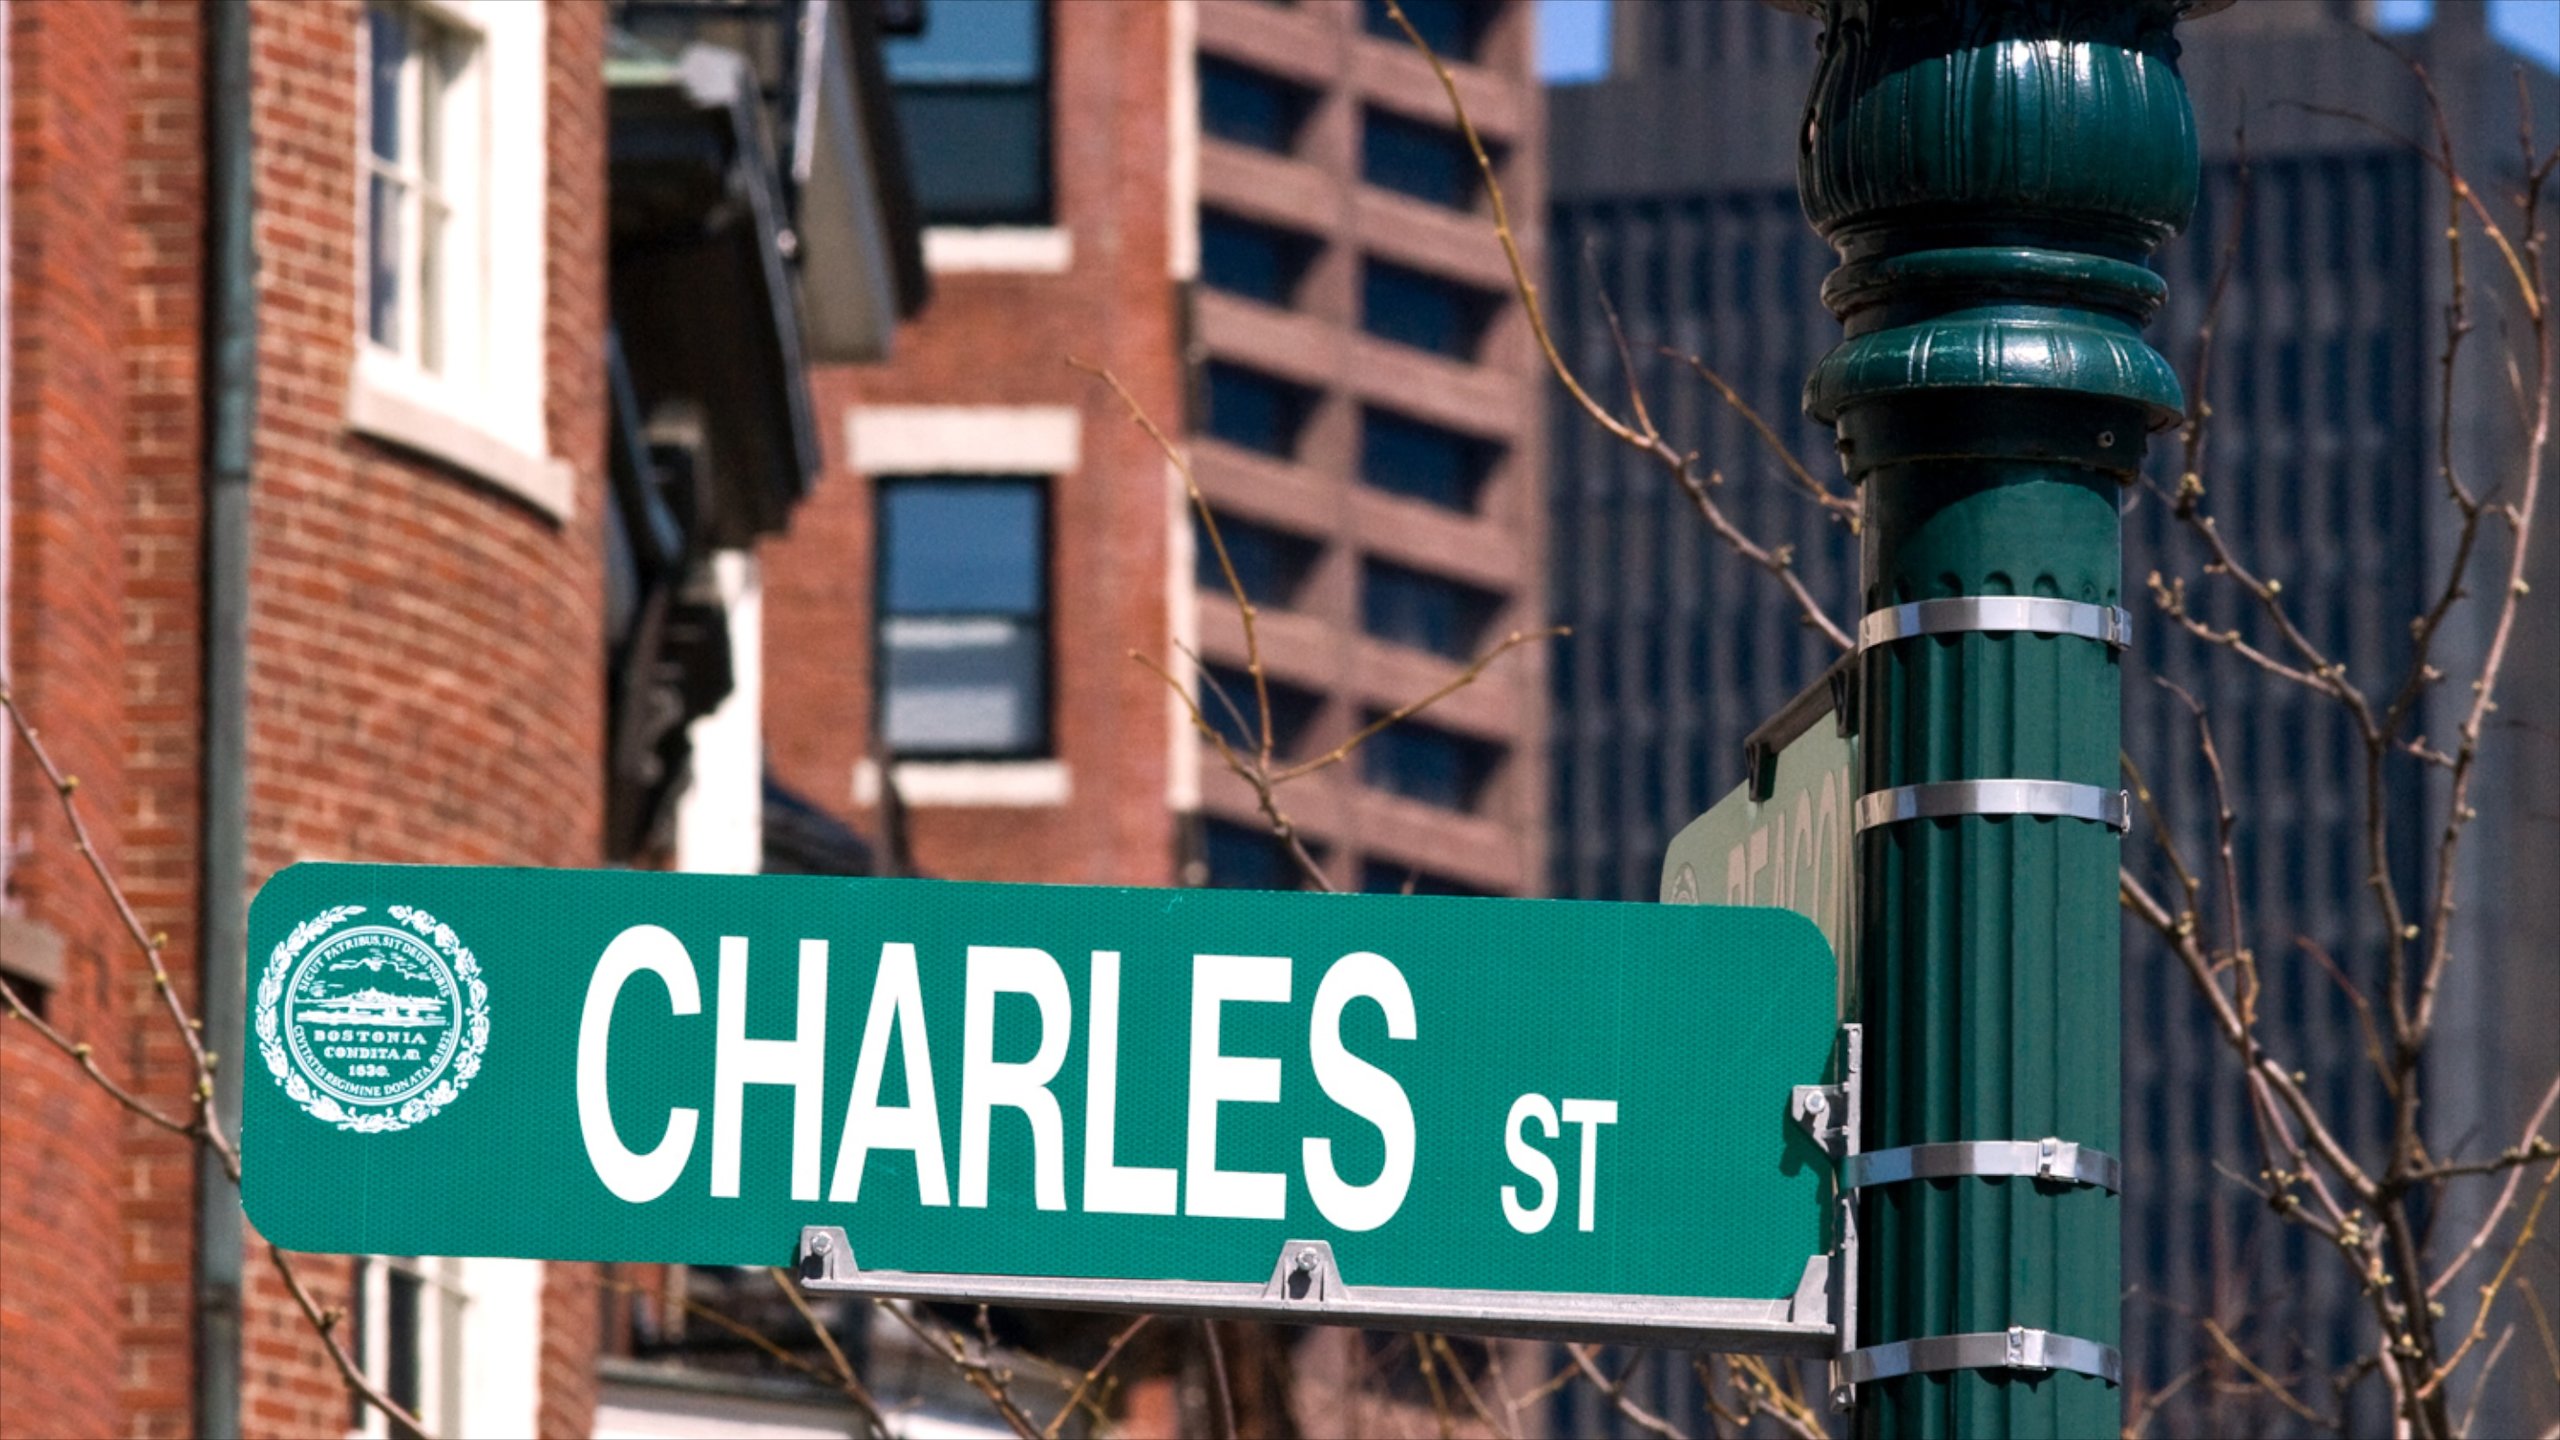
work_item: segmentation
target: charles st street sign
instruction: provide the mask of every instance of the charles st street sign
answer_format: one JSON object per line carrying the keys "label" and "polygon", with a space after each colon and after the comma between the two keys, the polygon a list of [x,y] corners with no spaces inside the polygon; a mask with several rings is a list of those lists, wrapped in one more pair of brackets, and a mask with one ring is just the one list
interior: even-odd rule
{"label": "charles st street sign", "polygon": [[1833,1241],[1829,1158],[1789,1117],[1796,1087],[1828,1081],[1836,1018],[1832,953],[1812,923],[1779,909],[789,877],[307,864],[280,873],[255,898],[242,1144],[247,1213],[268,1239],[291,1250],[795,1266],[812,1289],[1689,1343],[1813,1355],[1837,1346],[1825,1281]]}

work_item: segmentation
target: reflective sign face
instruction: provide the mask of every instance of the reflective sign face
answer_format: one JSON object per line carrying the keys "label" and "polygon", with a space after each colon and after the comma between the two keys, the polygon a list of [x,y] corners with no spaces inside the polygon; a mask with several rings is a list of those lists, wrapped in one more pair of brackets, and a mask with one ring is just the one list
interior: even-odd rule
{"label": "reflective sign face", "polygon": [[[1858,917],[1857,838],[1853,812],[1858,789],[1858,743],[1825,716],[1770,757],[1765,797],[1754,797],[1750,784],[1739,786],[1679,832],[1667,847],[1660,890],[1664,903],[1774,906],[1794,911],[1813,921],[1839,957],[1854,956]],[[1841,1014],[1849,1013],[1850,974],[1844,964],[1841,985]]]}
{"label": "reflective sign face", "polygon": [[1783,911],[1693,906],[457,868],[303,864],[279,874],[255,900],[242,1146],[249,1217],[276,1244],[299,1250],[737,1264],[792,1264],[804,1226],[840,1227],[863,1271],[1263,1285],[1287,1241],[1322,1241],[1347,1286],[1786,1300],[1824,1245],[1828,1162],[1787,1117],[1792,1086],[1823,1080],[1835,1019],[1832,952],[1811,923]]}

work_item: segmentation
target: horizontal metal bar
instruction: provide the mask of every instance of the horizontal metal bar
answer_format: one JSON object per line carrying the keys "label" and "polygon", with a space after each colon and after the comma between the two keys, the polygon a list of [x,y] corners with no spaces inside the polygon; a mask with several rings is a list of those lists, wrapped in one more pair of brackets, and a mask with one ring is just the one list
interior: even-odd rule
{"label": "horizontal metal bar", "polygon": [[1840,1378],[1852,1386],[1909,1374],[1978,1369],[2003,1369],[2029,1371],[2069,1371],[2098,1377],[2110,1385],[2122,1385],[2122,1355],[2113,1347],[2094,1341],[2015,1325],[2002,1332],[1980,1332],[1913,1339],[1847,1351],[1839,1359]]}
{"label": "horizontal metal bar", "polygon": [[1922,1144],[1848,1155],[1842,1160],[1842,1188],[1851,1189],[1929,1179],[1968,1177],[2029,1177],[2097,1187],[2120,1194],[2122,1166],[2118,1157],[2091,1147],[2050,1137],[2032,1141],[1977,1141]]}
{"label": "horizontal metal bar", "polygon": [[2125,608],[2040,597],[1976,596],[1913,602],[1868,613],[1860,620],[1859,643],[1863,650],[1911,636],[1975,632],[2027,632],[2092,639],[2122,650],[2129,642],[2131,619]]}
{"label": "horizontal metal bar", "polygon": [[1982,816],[2028,815],[2090,820],[2121,832],[2130,828],[2130,798],[2121,790],[2054,780],[1989,779],[1924,783],[1890,788],[1860,796],[1855,805],[1856,828],[1861,831],[1906,820]]}
{"label": "horizontal metal bar", "polygon": [[1344,1285],[1324,1241],[1288,1241],[1267,1284],[1195,1281],[957,1274],[859,1269],[841,1227],[812,1225],[802,1232],[799,1276],[807,1292],[1240,1319],[1724,1350],[1823,1359],[1838,1353],[1839,1335],[1829,1319],[1827,1296],[1810,1266],[1797,1297],[1760,1300]]}

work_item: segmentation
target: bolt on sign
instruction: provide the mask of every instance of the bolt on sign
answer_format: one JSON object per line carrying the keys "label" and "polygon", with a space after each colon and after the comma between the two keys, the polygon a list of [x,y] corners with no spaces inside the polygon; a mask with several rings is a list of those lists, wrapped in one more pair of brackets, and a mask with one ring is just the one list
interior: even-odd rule
{"label": "bolt on sign", "polygon": [[242,1145],[247,1214],[270,1241],[294,1250],[797,1266],[812,1289],[1735,1345],[1780,1353],[1829,1354],[1830,1161],[1788,1118],[1793,1087],[1823,1079],[1834,1038],[1833,955],[1813,924],[1776,909],[1067,887],[900,880],[306,864],[279,873],[255,898]]}

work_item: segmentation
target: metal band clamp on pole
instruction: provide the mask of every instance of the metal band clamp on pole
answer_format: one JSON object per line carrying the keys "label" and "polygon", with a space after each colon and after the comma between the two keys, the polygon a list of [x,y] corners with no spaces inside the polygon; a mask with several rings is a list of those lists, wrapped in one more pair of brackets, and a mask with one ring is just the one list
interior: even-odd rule
{"label": "metal band clamp on pole", "polygon": [[1860,649],[1869,649],[1910,636],[1973,632],[2024,632],[2085,638],[2122,650],[2129,642],[2131,619],[2125,608],[2041,597],[1973,596],[1912,602],[1865,614],[1859,626]]}
{"label": "metal band clamp on pole", "polygon": [[1852,1189],[1924,1179],[1968,1177],[2026,1177],[2099,1187],[2111,1193],[2121,1193],[2122,1162],[2110,1153],[2049,1136],[2035,1141],[1973,1141],[1912,1145],[1848,1155],[1842,1161],[1842,1188]]}
{"label": "metal band clamp on pole", "polygon": [[1900,821],[1982,815],[2027,815],[2080,819],[2100,823],[2120,832],[2130,829],[2130,803],[2125,791],[2069,782],[2047,780],[1993,779],[1926,783],[1894,787],[1860,796],[1855,806],[1856,828],[1861,831]]}
{"label": "metal band clamp on pole", "polygon": [[2014,1325],[2005,1331],[1969,1333],[1912,1339],[1847,1351],[1838,1362],[1842,1381],[1853,1386],[1910,1374],[1959,1370],[2000,1369],[2031,1371],[2067,1371],[2094,1376],[2113,1386],[2122,1385],[2122,1357],[2115,1348],[2092,1340]]}

